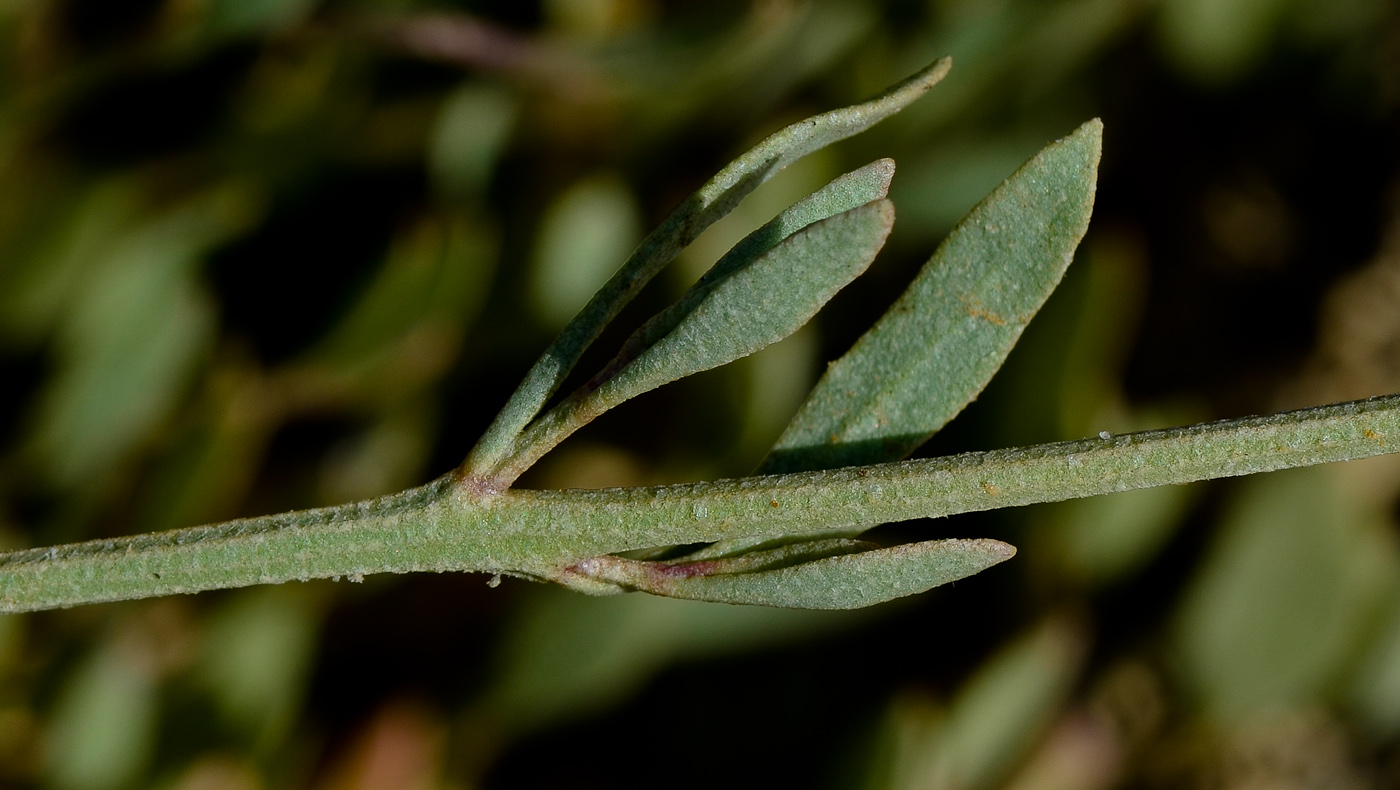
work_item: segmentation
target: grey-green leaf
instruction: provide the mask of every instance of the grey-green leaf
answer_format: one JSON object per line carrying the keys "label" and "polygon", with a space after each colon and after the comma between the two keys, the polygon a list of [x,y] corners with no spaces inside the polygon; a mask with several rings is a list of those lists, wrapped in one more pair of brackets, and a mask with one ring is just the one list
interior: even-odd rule
{"label": "grey-green leaf", "polygon": [[724,279],[750,265],[755,259],[771,250],[794,233],[816,222],[859,207],[886,196],[895,170],[895,162],[890,159],[882,159],[837,178],[780,213],[770,221],[748,235],[717,261],[705,275],[676,303],[648,321],[631,336],[611,364],[595,378],[595,385],[608,378],[659,339],[668,334],[707,297]]}
{"label": "grey-green leaf", "polygon": [[730,362],[783,339],[807,323],[826,302],[870,265],[886,240],[894,222],[894,207],[888,200],[880,199],[807,226],[742,268],[714,283],[668,334],[655,342],[596,390],[598,399],[609,406],[668,382]]}
{"label": "grey-green leaf", "polygon": [[854,553],[847,553],[770,570],[687,577],[650,576],[635,588],[670,597],[717,602],[808,609],[855,609],[918,593],[980,572],[1013,556],[1016,550],[1008,544],[989,539],[923,541],[922,542]]}
{"label": "grey-green leaf", "polygon": [[831,297],[869,266],[889,235],[894,219],[894,208],[887,199],[881,199],[809,225],[739,269],[703,288],[702,297],[668,332],[627,363],[608,365],[608,378],[590,383],[533,424],[520,440],[520,450],[499,473],[506,483],[553,446],[596,416],[630,398],[674,380],[733,361],[783,339],[804,325]]}
{"label": "grey-green leaf", "polygon": [[512,453],[517,436],[532,421],[602,330],[657,272],[713,223],[731,211],[750,192],[793,161],[860,132],[897,113],[943,79],[951,66],[951,59],[943,58],[869,101],[809,118],[782,129],[733,161],[687,199],[648,237],[560,334],[543,356],[537,361],[468,458],[463,469],[476,476],[487,475]]}
{"label": "grey-green leaf", "polygon": [[780,439],[760,471],[774,473],[893,461],[907,456],[972,401],[998,369],[1028,322],[1060,281],[1087,226],[1092,209],[1103,126],[1096,118],[1038,153],[967,215],[945,240],[909,288],[877,324],[829,369]]}

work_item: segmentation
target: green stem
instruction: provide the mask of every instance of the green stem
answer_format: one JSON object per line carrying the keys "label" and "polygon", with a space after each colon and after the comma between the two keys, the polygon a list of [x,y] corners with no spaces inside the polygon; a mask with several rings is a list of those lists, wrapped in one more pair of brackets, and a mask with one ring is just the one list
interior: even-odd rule
{"label": "green stem", "polygon": [[881,465],[683,485],[589,491],[510,491],[485,498],[468,495],[452,475],[400,494],[359,503],[161,533],[0,554],[0,611],[14,612],[301,579],[412,571],[479,571],[553,578],[586,557],[652,546],[806,532],[833,525],[867,527],[887,522],[1075,498],[1133,489],[1367,457],[1400,450],[1400,394],[1362,401],[1189,427]]}

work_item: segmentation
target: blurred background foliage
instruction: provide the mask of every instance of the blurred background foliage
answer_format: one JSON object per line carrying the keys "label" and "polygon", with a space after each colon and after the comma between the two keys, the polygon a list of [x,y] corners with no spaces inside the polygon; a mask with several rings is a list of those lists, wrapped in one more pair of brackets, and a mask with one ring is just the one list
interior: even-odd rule
{"label": "blurred background foliage", "polygon": [[[1228,417],[1400,391],[1400,9],[1388,0],[532,0],[2,0],[0,17],[0,543],[17,547],[132,533],[381,495],[446,472],[462,457],[534,356],[653,223],[729,158],[784,123],[862,98],[945,53],[956,68],[928,98],[868,134],[794,165],[703,236],[602,341],[603,354],[750,229],[832,176],[883,155],[896,158],[897,229],[882,259],[805,331],[746,360],[657,391],[599,420],[530,472],[529,487],[633,485],[747,474],[823,368],[881,313],[955,220],[1037,148],[1099,114],[1108,126],[1096,217],[1074,267],[990,390],[923,452],[955,452]],[[693,787],[1015,788],[1400,786],[1400,463],[1387,459],[882,528],[876,537],[997,536],[1023,547],[1015,562],[919,598],[850,613],[789,612],[628,596],[597,600],[523,583],[449,574],[316,582],[0,618],[0,786],[65,790],[322,788]]]}

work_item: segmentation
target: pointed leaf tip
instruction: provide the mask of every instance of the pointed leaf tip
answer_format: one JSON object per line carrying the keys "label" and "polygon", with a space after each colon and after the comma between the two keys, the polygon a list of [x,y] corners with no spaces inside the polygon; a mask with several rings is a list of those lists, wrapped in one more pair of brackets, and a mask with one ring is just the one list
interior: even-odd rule
{"label": "pointed leaf tip", "polygon": [[774,473],[894,461],[905,457],[949,421],[985,387],[1036,312],[1059,283],[1087,227],[1093,206],[1103,123],[1095,118],[1036,154],[968,214],[948,236],[898,301],[843,357],[832,364],[778,442],[760,471]]}

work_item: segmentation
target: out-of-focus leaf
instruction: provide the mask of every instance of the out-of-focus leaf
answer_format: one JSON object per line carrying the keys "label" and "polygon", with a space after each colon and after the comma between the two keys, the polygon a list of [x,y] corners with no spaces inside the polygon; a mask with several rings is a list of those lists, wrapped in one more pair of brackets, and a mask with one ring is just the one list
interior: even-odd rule
{"label": "out-of-focus leaf", "polygon": [[731,454],[736,462],[734,468],[736,473],[746,473],[752,470],[755,459],[763,457],[801,404],[817,378],[821,362],[818,331],[810,324],[791,336],[743,359],[737,372],[741,374],[742,400],[738,403],[740,424]]}
{"label": "out-of-focus leaf", "polygon": [[1198,486],[1166,486],[1112,494],[1064,503],[1056,513],[1057,541],[1061,558],[1073,573],[1094,584],[1109,583],[1140,567],[1161,547],[1197,500],[1202,489]]}
{"label": "out-of-focus leaf", "polygon": [[1400,557],[1392,544],[1386,557],[1389,568],[1389,590],[1385,594],[1387,610],[1348,682],[1346,701],[1371,734],[1384,738],[1391,738],[1400,733],[1400,605],[1396,605],[1400,591]]}
{"label": "out-of-focus leaf", "polygon": [[422,477],[423,469],[432,448],[437,421],[434,403],[412,398],[385,415],[365,431],[333,449],[322,465],[319,488],[322,502],[340,502],[386,495],[409,487]]}
{"label": "out-of-focus leaf", "polygon": [[59,790],[112,790],[132,785],[145,767],[154,748],[158,715],[156,686],[150,670],[114,644],[106,644],[78,665],[60,690],[49,719],[46,775],[51,786]]}
{"label": "out-of-focus leaf", "polygon": [[570,716],[593,712],[615,703],[645,684],[654,674],[672,662],[739,653],[790,642],[850,625],[865,616],[859,613],[838,614],[669,600],[645,595],[627,595],[597,598],[552,588],[533,589],[524,609],[516,613],[497,660],[498,674],[479,708],[512,728],[533,728]]}
{"label": "out-of-focus leaf", "polygon": [[1347,701],[1371,734],[1389,739],[1400,733],[1400,608],[1394,605],[1397,585],[1393,583],[1389,596],[1392,602],[1389,615],[1367,649],[1358,667],[1350,678]]}
{"label": "out-of-focus leaf", "polygon": [[213,750],[197,758],[177,773],[171,773],[150,786],[150,790],[262,790],[270,784],[257,765],[252,760]]}
{"label": "out-of-focus leaf", "polygon": [[100,264],[106,251],[122,237],[146,199],[130,180],[116,179],[94,185],[71,207],[69,216],[41,241],[32,254],[0,264],[0,332],[18,337],[24,343],[34,342],[50,331],[61,318],[68,303],[83,290],[84,277]]}
{"label": "out-of-focus leaf", "polygon": [[574,184],[554,199],[544,213],[536,238],[531,265],[531,304],[537,316],[552,329],[560,328],[583,307],[591,294],[607,281],[617,265],[635,246],[643,231],[638,207],[625,181],[614,174],[596,174]]}
{"label": "out-of-focus leaf", "polygon": [[836,151],[828,148],[796,161],[757,188],[730,212],[709,227],[681,251],[669,270],[670,279],[681,293],[695,283],[722,257],[751,233],[828,183],[841,173]]}
{"label": "out-of-focus leaf", "polygon": [[212,0],[208,6],[208,23],[212,33],[225,36],[236,36],[260,33],[266,34],[286,28],[300,21],[309,14],[318,0]]}
{"label": "out-of-focus leaf", "polygon": [[19,616],[5,616],[0,618],[0,677],[4,676],[18,657],[23,641],[26,619]]}
{"label": "out-of-focus leaf", "polygon": [[[1201,421],[1201,416],[1188,407],[1145,408],[1129,404],[1121,389],[1122,371],[1130,352],[1144,302],[1147,271],[1146,251],[1134,235],[1111,231],[1096,233],[1079,248],[1073,268],[1035,320],[1037,326],[1022,338],[1014,355],[997,375],[991,411],[996,432],[993,443],[1019,443],[1091,436],[1106,431],[1115,434]],[[1035,524],[1022,548],[1031,556],[1050,558],[1076,582],[1097,586],[1112,583],[1139,569],[1161,548],[1205,489],[1199,486],[1166,486],[1037,506],[1024,514]]]}
{"label": "out-of-focus leaf", "polygon": [[445,98],[429,143],[428,168],[438,190],[450,198],[459,199],[478,195],[486,189],[497,161],[508,141],[519,110],[515,97],[508,91],[498,86],[480,83],[467,83]]}
{"label": "out-of-focus leaf", "polygon": [[[717,262],[714,279],[704,278],[676,307],[655,319],[657,327],[673,327],[596,387],[594,398],[606,408],[661,385],[747,355],[790,335],[807,322],[831,297],[868,267],[889,235],[895,217],[891,202],[881,199],[806,226],[752,260],[735,259],[738,269],[727,272],[728,261]],[[648,336],[656,330],[645,327],[637,335]]]}
{"label": "out-of-focus leaf", "polygon": [[261,377],[251,370],[230,366],[212,379],[177,439],[153,467],[138,520],[142,531],[159,531],[220,520],[236,513],[237,504],[254,478],[266,446],[279,422],[280,408],[269,403]]}
{"label": "out-of-focus leaf", "polygon": [[1036,155],[968,215],[948,237],[903,296],[848,353],[831,366],[778,443],[762,471],[782,472],[891,461],[906,456],[973,400],[1002,363],[1022,331],[1061,278],[1087,226],[1092,208],[1103,124],[1095,119]]}
{"label": "out-of-focus leaf", "polygon": [[921,251],[936,243],[972,209],[1038,150],[1045,140],[1044,135],[1033,138],[1028,134],[1008,137],[981,135],[971,140],[950,140],[900,158],[900,179],[892,188],[892,197],[901,212],[901,238],[904,244],[923,244]]}
{"label": "out-of-focus leaf", "polygon": [[[420,343],[455,346],[463,329],[474,320],[485,299],[496,264],[496,241],[494,228],[465,218],[430,216],[397,235],[382,267],[344,316],[306,356],[308,362],[327,365],[343,372],[367,371],[369,377],[383,374],[386,367],[400,366],[406,354],[405,344]],[[412,348],[414,357],[441,356],[442,349]]]}
{"label": "out-of-focus leaf", "polygon": [[244,188],[230,187],[203,194],[127,235],[87,277],[56,338],[58,369],[42,396],[31,438],[31,449],[52,482],[64,488],[95,477],[121,459],[172,406],[213,336],[215,326],[214,307],[198,283],[197,263],[205,252],[250,222],[256,209],[253,196]]}
{"label": "out-of-focus leaf", "polygon": [[1378,517],[1345,497],[1332,478],[1336,471],[1320,467],[1261,475],[1243,482],[1218,539],[1181,606],[1177,644],[1186,678],[1216,714],[1234,721],[1274,707],[1316,703],[1350,661],[1381,597],[1387,592],[1387,566],[1394,561]]}
{"label": "out-of-focus leaf", "polygon": [[[704,278],[672,308],[654,317],[626,342],[621,352],[591,381],[531,426],[519,440],[512,467],[501,470],[512,479],[578,428],[624,401],[672,381],[731,362],[778,341],[798,330],[836,293],[869,266],[891,231],[894,219],[892,203],[882,199],[810,224],[752,260],[743,253],[717,263],[712,277]],[[764,239],[762,228],[745,241]]]}
{"label": "out-of-focus leaf", "polygon": [[1084,656],[1084,638],[1068,620],[1053,619],[1004,647],[962,685],[946,712],[927,706],[896,705],[876,751],[876,756],[863,787],[873,790],[914,790],[931,787],[971,790],[996,786],[1032,746],[1038,733],[1046,727],[1072,688]]}
{"label": "out-of-focus leaf", "polygon": [[[1014,556],[1014,548],[998,541],[981,539],[928,541],[883,549],[859,550],[870,544],[842,539],[802,541],[766,551],[758,551],[727,559],[674,563],[637,563],[622,561],[621,573],[607,574],[616,558],[600,558],[580,563],[581,570],[593,576],[591,563],[600,563],[599,578],[667,597],[726,603],[801,609],[856,609],[919,593],[974,574]],[[814,554],[822,559],[800,561]]]}
{"label": "out-of-focus leaf", "polygon": [[1158,31],[1166,52],[1186,74],[1207,83],[1228,83],[1243,77],[1265,56],[1276,34],[1279,19],[1289,4],[1283,0],[1171,0],[1160,5]]}
{"label": "out-of-focus leaf", "polygon": [[315,604],[301,587],[282,585],[239,591],[209,616],[195,673],[201,684],[211,692],[225,719],[257,747],[275,747],[295,719],[299,710],[318,635]]}
{"label": "out-of-focus leaf", "polygon": [[[663,34],[651,36],[647,45],[635,46],[645,38],[632,36],[633,45],[609,59],[608,77],[629,99],[627,122],[647,142],[672,138],[690,128],[739,115],[755,115],[768,110],[820,75],[821,70],[849,53],[876,23],[879,15],[862,2],[834,1],[808,5],[751,7],[748,18],[698,46],[676,47],[674,40]],[[892,80],[886,80],[871,90],[882,90]]]}

